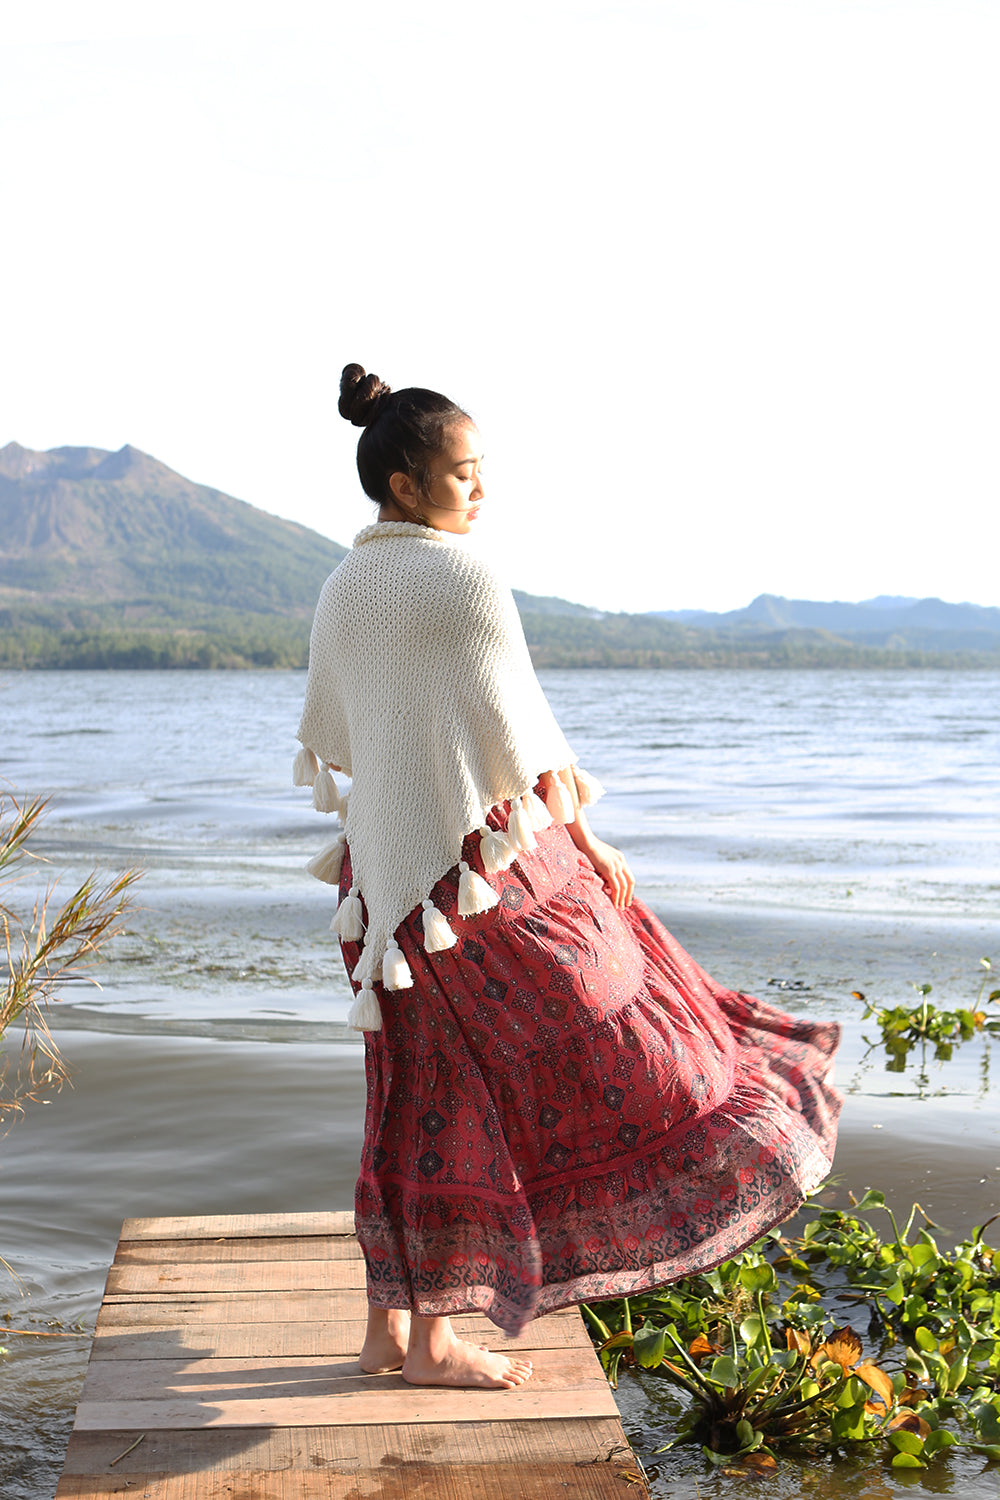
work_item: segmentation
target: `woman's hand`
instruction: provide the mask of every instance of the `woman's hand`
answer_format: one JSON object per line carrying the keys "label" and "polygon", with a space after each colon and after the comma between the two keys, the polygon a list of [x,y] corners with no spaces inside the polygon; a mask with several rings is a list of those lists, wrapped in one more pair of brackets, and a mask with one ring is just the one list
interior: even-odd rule
{"label": "woman's hand", "polygon": [[589,861],[602,881],[616,908],[622,909],[630,905],[634,895],[635,881],[622,852],[601,840],[591,837],[591,841],[581,851]]}

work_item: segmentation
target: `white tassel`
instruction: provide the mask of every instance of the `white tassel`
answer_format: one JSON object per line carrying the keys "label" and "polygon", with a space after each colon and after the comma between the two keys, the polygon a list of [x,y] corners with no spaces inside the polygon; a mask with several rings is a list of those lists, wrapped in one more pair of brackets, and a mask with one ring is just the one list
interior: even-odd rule
{"label": "white tassel", "polygon": [[319,880],[332,885],[338,885],[347,835],[341,832],[334,841],[326,846],[306,864],[306,868],[309,873]]}
{"label": "white tassel", "polygon": [[356,997],[348,1015],[348,1025],[353,1029],[361,1031],[378,1031],[382,1029],[382,1020],[380,1008],[370,980],[366,979]]}
{"label": "white tassel", "polygon": [[549,828],[554,820],[545,804],[533,790],[529,789],[520,799],[527,812],[533,830],[537,832]]}
{"label": "white tassel", "polygon": [[387,990],[396,991],[411,988],[413,984],[413,977],[406,959],[395,938],[390,938],[382,963],[382,983]]}
{"label": "white tassel", "polygon": [[589,806],[596,802],[606,792],[603,786],[595,777],[575,766],[572,770],[581,806]]}
{"label": "white tassel", "polygon": [[484,866],[488,874],[497,874],[507,869],[513,862],[516,852],[506,834],[500,830],[494,830],[484,825],[479,828],[481,842],[480,851]]}
{"label": "white tassel", "polygon": [[460,916],[466,917],[483,913],[498,905],[499,898],[486,881],[463,860],[459,863],[460,876],[458,892],[458,912]]}
{"label": "white tassel", "polygon": [[517,852],[526,852],[537,848],[530,817],[520,798],[510,803],[510,816],[508,821],[507,834],[509,841]]}
{"label": "white tassel", "polygon": [[319,768],[319,763],[313,751],[303,746],[297,753],[293,765],[293,786],[302,787],[313,785]]}
{"label": "white tassel", "polygon": [[423,908],[424,947],[427,952],[432,953],[449,949],[457,943],[457,937],[445,918],[429,898],[422,902]]}
{"label": "white tassel", "polygon": [[362,908],[357,886],[352,886],[348,895],[341,903],[331,923],[331,928],[343,941],[352,942],[360,941],[364,936],[364,926]]}
{"label": "white tassel", "polygon": [[335,813],[340,811],[341,803],[335,780],[329,769],[325,767],[317,773],[313,786],[313,804],[316,810],[325,813]]}
{"label": "white tassel", "polygon": [[558,776],[554,776],[546,796],[546,804],[554,822],[563,825],[574,822],[576,818],[576,811],[570,791]]}

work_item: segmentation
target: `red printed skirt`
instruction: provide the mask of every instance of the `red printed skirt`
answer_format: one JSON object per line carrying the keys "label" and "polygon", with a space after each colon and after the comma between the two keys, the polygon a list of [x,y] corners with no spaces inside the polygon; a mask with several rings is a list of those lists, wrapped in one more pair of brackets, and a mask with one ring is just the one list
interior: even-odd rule
{"label": "red printed skirt", "polygon": [[[457,919],[458,870],[451,870],[430,893],[459,936],[455,948],[431,955],[424,950],[420,907],[396,930],[415,982],[406,992],[378,990],[383,1030],[365,1034],[368,1105],[356,1201],[356,1231],[366,1259],[369,1301],[430,1316],[478,1310],[513,1334],[535,1317],[570,1304],[637,1293],[710,1268],[736,1253],[790,1214],[827,1173],[833,1157],[840,1098],[827,1082],[840,1028],[797,1019],[712,981],[640,901],[619,913],[562,826],[537,834],[538,847],[491,881],[500,905],[482,916]],[[479,837],[469,837],[462,855],[480,874]],[[349,973],[359,959],[359,944],[343,944]],[[506,827],[506,804],[489,815],[491,827]],[[349,852],[340,878],[342,896],[351,883]]]}

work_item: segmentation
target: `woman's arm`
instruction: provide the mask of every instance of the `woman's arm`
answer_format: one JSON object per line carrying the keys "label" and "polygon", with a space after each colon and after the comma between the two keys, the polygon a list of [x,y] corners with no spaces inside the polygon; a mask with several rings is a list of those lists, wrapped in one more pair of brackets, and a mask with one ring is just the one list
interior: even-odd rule
{"label": "woman's arm", "polygon": [[566,825],[567,831],[576,846],[592,865],[604,884],[615,906],[621,909],[631,904],[635,888],[635,880],[622,853],[593,834],[581,805],[572,766],[556,772],[572,798],[576,816],[573,822]]}

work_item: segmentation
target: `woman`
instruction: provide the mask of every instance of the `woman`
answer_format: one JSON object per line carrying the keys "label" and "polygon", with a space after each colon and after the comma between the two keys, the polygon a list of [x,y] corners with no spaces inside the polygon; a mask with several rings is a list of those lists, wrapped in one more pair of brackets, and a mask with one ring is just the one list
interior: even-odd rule
{"label": "woman", "polygon": [[[369,1324],[360,1363],[368,1371],[399,1369],[411,1383],[513,1388],[530,1376],[530,1363],[471,1346],[455,1337],[447,1315],[477,1309],[514,1334],[541,1313],[589,1299],[627,1295],[708,1269],[786,1218],[830,1169],[839,1099],[826,1083],[839,1029],[799,1021],[713,982],[634,896],[634,881],[622,854],[593,835],[583,807],[601,789],[578,768],[535,678],[511,595],[460,541],[474,523],[484,496],[480,434],[467,414],[437,392],[391,389],[351,364],[342,376],[339,412],[364,430],[358,445],[359,478],[379,513],[320,593],[313,630],[295,781],[313,785],[316,806],[345,816],[345,831],[309,868],[341,889],[335,924],[356,995],[350,1022],[365,1032],[368,1097],[355,1226],[367,1264]],[[342,806],[332,771],[352,776],[349,811]]]}

